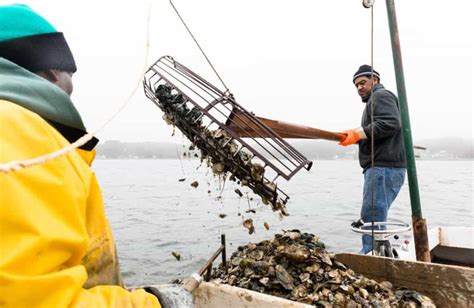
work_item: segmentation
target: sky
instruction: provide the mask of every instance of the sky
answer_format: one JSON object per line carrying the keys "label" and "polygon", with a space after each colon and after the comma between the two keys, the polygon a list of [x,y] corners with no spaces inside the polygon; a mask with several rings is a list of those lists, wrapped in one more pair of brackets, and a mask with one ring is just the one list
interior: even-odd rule
{"label": "sky", "polygon": [[[363,8],[359,0],[312,1],[308,0],[174,0],[173,2],[236,99],[242,106],[260,116],[335,131],[358,127],[364,105],[360,100],[352,83],[352,76],[361,64],[370,64],[370,10]],[[162,112],[145,97],[141,83],[143,71],[164,55],[170,55],[222,89],[218,80],[167,0],[127,1],[70,1],[24,0],[23,2],[48,19],[58,30],[64,33],[76,60],[78,71],[73,77],[74,85],[73,101],[80,112],[89,131],[95,132],[111,119],[96,135],[102,140],[181,142],[180,136],[171,137],[171,128],[162,121]],[[396,5],[413,139],[416,140],[450,136],[473,137],[473,34],[472,15],[474,4],[473,0],[427,0],[407,1],[397,0]],[[381,81],[387,89],[396,92],[396,87],[385,1],[376,0],[374,10],[374,67],[381,75]],[[116,115],[121,106],[128,101],[127,105]],[[13,2],[0,0],[2,4]]]}

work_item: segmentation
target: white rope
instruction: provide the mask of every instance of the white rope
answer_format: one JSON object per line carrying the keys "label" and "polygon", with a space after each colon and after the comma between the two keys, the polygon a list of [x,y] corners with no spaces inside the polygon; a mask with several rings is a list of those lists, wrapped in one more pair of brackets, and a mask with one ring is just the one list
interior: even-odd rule
{"label": "white rope", "polygon": [[82,146],[94,137],[94,134],[88,133],[71,144],[66,147],[54,152],[49,153],[32,159],[24,160],[16,160],[5,163],[0,165],[0,171],[4,173],[8,173],[12,171],[17,171],[31,166],[40,165],[57,158],[61,156],[65,155],[78,147]]}
{"label": "white rope", "polygon": [[92,133],[88,133],[83,136],[71,144],[59,150],[40,156],[31,159],[21,160],[16,160],[1,164],[0,165],[0,172],[7,173],[20,170],[31,166],[40,165],[65,155],[77,148],[85,144],[93,138],[98,133],[104,129],[119,115],[128,104],[142,82],[142,77],[146,71],[148,62],[150,33],[150,26],[152,3],[150,2],[148,10],[148,15],[146,27],[147,28],[145,56],[144,64],[137,82],[133,89],[124,102],[113,115],[100,126],[97,130]]}

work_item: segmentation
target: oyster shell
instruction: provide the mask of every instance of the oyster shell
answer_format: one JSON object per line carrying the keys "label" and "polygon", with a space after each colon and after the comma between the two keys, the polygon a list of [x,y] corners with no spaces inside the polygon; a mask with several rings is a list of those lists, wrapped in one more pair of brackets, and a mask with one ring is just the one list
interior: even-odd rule
{"label": "oyster shell", "polygon": [[255,231],[254,225],[253,224],[253,220],[251,219],[248,219],[244,220],[242,224],[244,227],[248,229],[249,234],[253,234]]}
{"label": "oyster shell", "polygon": [[[203,123],[203,113],[196,107],[190,108],[191,105],[184,96],[167,84],[160,84],[156,89],[155,94],[159,101],[160,107],[164,113],[163,118],[168,124],[178,128],[192,143],[188,151],[193,151],[196,147],[200,152],[201,161],[206,161],[214,174],[221,176],[226,176],[230,174],[231,181],[237,182],[243,186],[249,187],[253,192],[261,197],[264,204],[271,205],[272,210],[280,212],[283,217],[288,215],[285,205],[285,201],[278,197],[278,192],[275,184],[264,179],[265,167],[254,158],[254,154],[250,153],[244,146],[233,139],[224,129],[220,128],[213,130],[209,128],[208,123]],[[185,156],[190,157],[193,153],[189,152]],[[194,156],[198,154],[194,152]]]}
{"label": "oyster shell", "polygon": [[418,306],[429,307],[435,307],[429,298],[417,292],[401,289],[395,291],[389,282],[379,283],[354,272],[343,264],[334,260],[334,255],[325,250],[325,246],[318,237],[308,233],[302,233],[298,230],[288,230],[280,234],[275,234],[273,239],[238,247],[237,251],[232,254],[230,262],[227,262],[227,268],[220,267],[213,270],[212,277],[217,281],[296,301],[323,307],[414,307]]}
{"label": "oyster shell", "polygon": [[172,255],[177,259],[175,260],[180,261],[181,257],[181,254],[178,252],[174,252],[173,250]]}
{"label": "oyster shell", "polygon": [[290,245],[288,246],[284,246],[283,249],[282,254],[290,260],[296,262],[300,263],[303,262],[308,259],[310,255],[310,251],[305,247],[300,245]]}
{"label": "oyster shell", "polygon": [[212,169],[213,173],[217,175],[219,175],[223,173],[225,169],[225,168],[224,164],[220,163],[215,163],[214,165],[213,163]]}
{"label": "oyster shell", "polygon": [[281,285],[287,290],[292,290],[294,287],[294,282],[292,276],[287,272],[283,266],[279,265],[275,266],[276,278]]}
{"label": "oyster shell", "polygon": [[262,260],[264,256],[264,252],[260,250],[253,250],[253,251],[249,253],[249,257],[255,260],[259,260],[258,261]]}
{"label": "oyster shell", "polygon": [[238,189],[235,189],[235,192],[239,197],[243,197],[243,193]]}
{"label": "oyster shell", "polygon": [[257,163],[255,163],[251,165],[251,178],[257,182],[261,182],[263,179],[264,174],[265,170],[263,166]]}
{"label": "oyster shell", "polygon": [[173,125],[174,121],[173,122],[173,117],[169,115],[165,114],[163,114],[162,118],[166,123],[168,125]]}
{"label": "oyster shell", "polygon": [[235,154],[238,150],[238,145],[234,143],[236,142],[231,142],[228,146],[229,153],[231,154]]}

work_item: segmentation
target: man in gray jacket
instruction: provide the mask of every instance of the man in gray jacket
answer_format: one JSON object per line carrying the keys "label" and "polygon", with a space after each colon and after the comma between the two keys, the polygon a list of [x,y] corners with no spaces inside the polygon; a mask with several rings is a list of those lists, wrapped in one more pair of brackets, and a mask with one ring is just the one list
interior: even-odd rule
{"label": "man in gray jacket", "polygon": [[[403,184],[406,171],[405,152],[402,132],[400,111],[397,97],[380,83],[380,75],[368,65],[362,65],[353,76],[353,82],[357,89],[359,95],[366,106],[363,113],[360,127],[345,132],[346,138],[338,144],[345,146],[358,143],[359,147],[359,162],[363,169],[364,181],[363,199],[361,213],[361,219],[365,222],[387,222],[388,210],[395,199]],[[365,254],[372,250],[372,236],[363,234],[362,239],[363,246],[361,252]],[[371,144],[372,135],[374,142],[374,148],[372,153]],[[372,192],[375,192],[374,201],[372,205]],[[372,123],[371,116],[372,109],[374,113]],[[372,154],[374,158],[374,164],[372,167]]]}

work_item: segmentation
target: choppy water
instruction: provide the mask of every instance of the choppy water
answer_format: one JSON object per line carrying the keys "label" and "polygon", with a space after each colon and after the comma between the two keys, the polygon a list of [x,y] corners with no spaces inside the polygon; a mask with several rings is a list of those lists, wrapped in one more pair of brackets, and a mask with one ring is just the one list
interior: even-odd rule
{"label": "choppy water", "polygon": [[[195,160],[97,160],[94,167],[103,190],[106,209],[116,240],[124,279],[128,285],[136,285],[165,283],[175,278],[182,278],[198,270],[220,245],[220,233],[226,233],[229,256],[239,245],[268,239],[279,230],[297,228],[305,232],[317,234],[332,252],[357,252],[360,244],[359,236],[350,231],[350,222],[359,216],[363,179],[357,161],[317,161],[310,172],[303,170],[289,182],[283,181],[280,186],[291,198],[288,204],[290,215],[282,221],[269,208],[256,201],[251,202],[251,206],[257,213],[245,213],[250,208],[247,199],[238,197],[234,190],[239,187],[234,183],[226,183],[220,200],[219,180],[207,173],[207,168],[203,166],[197,169],[199,162]],[[430,226],[441,225],[472,226],[474,219],[473,190],[473,161],[419,161],[417,165],[423,214]],[[406,182],[390,212],[389,217],[411,222],[408,186]],[[240,223],[245,218],[253,218],[257,234],[249,235]],[[177,261],[172,255],[173,250],[181,254],[181,261]],[[189,185],[195,179],[201,184],[195,189]],[[263,227],[265,221],[271,226],[269,232]],[[228,215],[223,220],[217,216],[222,213]],[[185,182],[177,182],[181,178],[186,178]]]}

